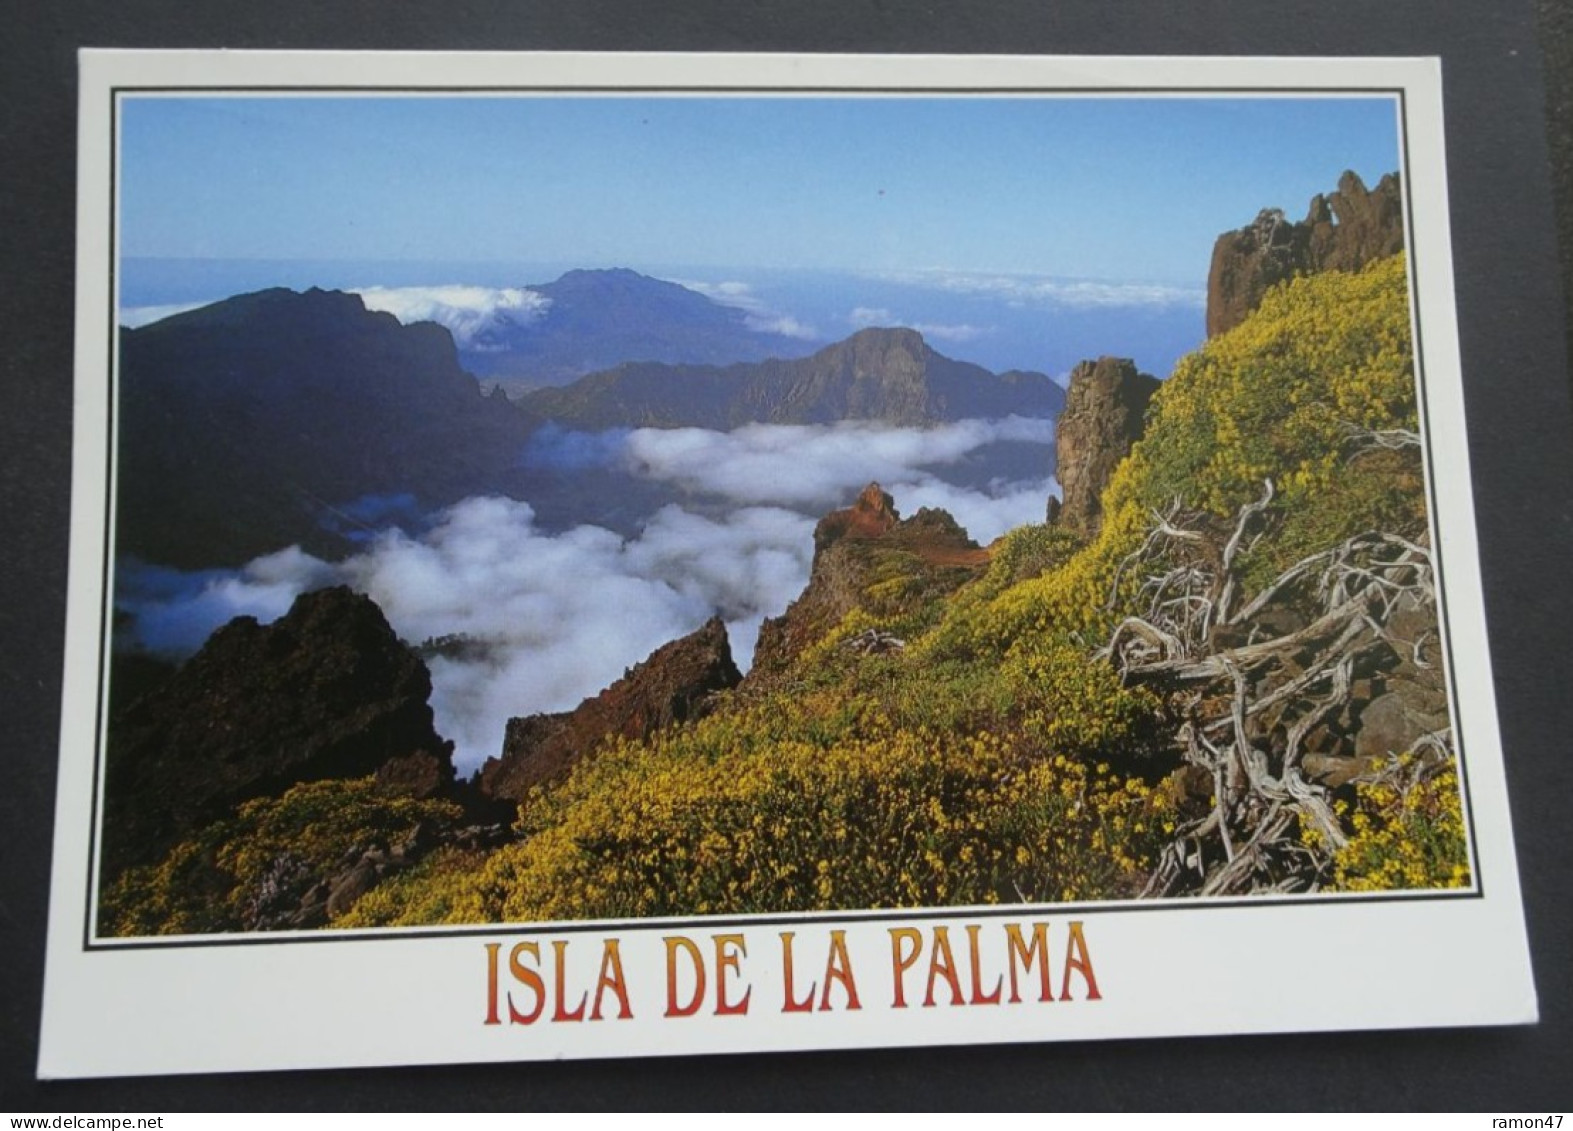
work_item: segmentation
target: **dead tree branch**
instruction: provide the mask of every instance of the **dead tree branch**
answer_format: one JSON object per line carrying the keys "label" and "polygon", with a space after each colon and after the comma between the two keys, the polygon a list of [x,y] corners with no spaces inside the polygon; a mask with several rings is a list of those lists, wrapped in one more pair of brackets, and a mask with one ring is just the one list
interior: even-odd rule
{"label": "dead tree branch", "polygon": [[[1304,762],[1311,737],[1348,707],[1356,675],[1396,656],[1409,656],[1416,668],[1431,666],[1422,657],[1431,631],[1404,640],[1390,628],[1400,611],[1420,609],[1435,617],[1434,567],[1427,547],[1390,532],[1365,532],[1289,565],[1246,601],[1242,597],[1241,559],[1262,535],[1276,491],[1268,479],[1259,498],[1240,508],[1227,532],[1208,533],[1199,515],[1187,514],[1178,501],[1159,514],[1141,546],[1120,563],[1109,602],[1114,607],[1121,581],[1133,574],[1147,574],[1135,593],[1136,611],[1122,619],[1098,654],[1113,664],[1128,684],[1141,684],[1164,694],[1182,718],[1174,743],[1184,761],[1206,773],[1213,783],[1212,803],[1204,814],[1181,826],[1161,856],[1144,893],[1150,896],[1313,890],[1325,879],[1331,855],[1348,842],[1326,787],[1305,776]],[[1372,444],[1405,447],[1408,433],[1370,433]]]}

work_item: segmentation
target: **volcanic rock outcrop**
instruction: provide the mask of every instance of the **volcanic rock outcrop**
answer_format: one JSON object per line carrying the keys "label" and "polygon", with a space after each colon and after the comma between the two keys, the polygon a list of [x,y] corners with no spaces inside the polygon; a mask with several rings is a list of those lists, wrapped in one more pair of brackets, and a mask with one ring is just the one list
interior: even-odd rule
{"label": "volcanic rock outcrop", "polygon": [[152,861],[187,832],[225,815],[243,800],[280,793],[300,782],[377,774],[385,789],[426,797],[452,783],[451,747],[433,730],[429,674],[424,664],[397,638],[373,600],[342,587],[303,594],[282,619],[264,628],[252,617],[239,617],[222,627],[169,681],[129,705],[111,722],[106,753],[104,873],[109,878],[128,865]]}
{"label": "volcanic rock outcrop", "polygon": [[1063,492],[1063,501],[1050,500],[1048,519],[1089,535],[1096,531],[1101,521],[1101,497],[1113,473],[1143,433],[1147,407],[1160,382],[1154,377],[1138,372],[1133,360],[1104,356],[1096,361],[1082,361],[1072,370],[1065,409],[1056,427],[1057,473]]}
{"label": "volcanic rock outcrop", "polygon": [[876,483],[868,484],[849,508],[833,511],[820,520],[814,532],[815,551],[808,588],[782,615],[762,622],[749,679],[765,679],[780,672],[852,609],[882,603],[869,589],[880,581],[899,581],[900,597],[884,599],[918,603],[935,599],[973,577],[988,561],[988,551],[978,547],[948,512],[926,507],[902,521],[891,496]]}
{"label": "volcanic rock outcrop", "polygon": [[1298,223],[1288,222],[1280,209],[1263,209],[1252,224],[1219,237],[1214,248],[1208,279],[1206,329],[1210,338],[1237,326],[1259,303],[1268,288],[1301,274],[1330,270],[1352,271],[1402,250],[1404,243],[1402,196],[1398,174],[1387,174],[1370,192],[1356,174],[1348,170],[1340,177],[1337,192],[1313,197],[1306,219]]}
{"label": "volcanic rock outcrop", "polygon": [[641,740],[666,727],[705,714],[712,694],[735,687],[742,678],[733,660],[724,623],[715,616],[692,634],[662,646],[615,683],[569,712],[532,715],[508,720],[501,757],[488,759],[480,772],[479,787],[488,798],[509,801],[521,801],[532,786],[558,778],[610,736]]}

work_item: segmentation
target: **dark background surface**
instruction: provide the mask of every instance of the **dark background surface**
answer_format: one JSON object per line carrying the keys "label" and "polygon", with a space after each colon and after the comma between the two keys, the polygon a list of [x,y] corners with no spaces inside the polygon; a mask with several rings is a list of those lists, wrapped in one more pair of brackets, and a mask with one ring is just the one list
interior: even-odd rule
{"label": "dark background surface", "polygon": [[[1363,1108],[1472,1109],[1503,1115],[1567,1111],[1573,1091],[1565,1071],[1573,1045],[1573,900],[1570,896],[1573,712],[1570,684],[1573,451],[1562,284],[1573,281],[1573,15],[1564,2],[1290,0],[1268,6],[1248,0],[929,3],[684,0],[662,8],[629,0],[550,4],[471,0],[408,6],[280,0],[265,4],[90,0],[53,4],[5,0],[0,71],[0,515],[0,978],[0,1110],[44,1112],[317,1109],[704,1107]],[[762,50],[864,52],[1442,55],[1454,248],[1476,495],[1499,708],[1542,1022],[1536,1027],[1146,1041],[44,1083],[32,1080],[40,1012],[62,655],[70,466],[76,49],[81,46],[285,48]],[[1349,954],[1326,938],[1327,963],[1283,978],[1335,978],[1344,963],[1394,962],[1429,940],[1396,940],[1392,955]],[[1461,969],[1436,994],[1467,997],[1485,972]]]}

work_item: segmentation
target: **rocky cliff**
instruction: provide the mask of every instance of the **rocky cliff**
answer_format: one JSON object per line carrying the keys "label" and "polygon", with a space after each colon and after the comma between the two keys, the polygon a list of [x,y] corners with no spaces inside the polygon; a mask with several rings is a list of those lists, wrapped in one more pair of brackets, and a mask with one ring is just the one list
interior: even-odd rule
{"label": "rocky cliff", "polygon": [[111,721],[106,754],[104,873],[108,878],[130,864],[150,862],[186,833],[224,815],[245,799],[279,794],[299,782],[378,775],[386,789],[425,798],[452,783],[451,747],[436,734],[428,701],[431,685],[426,666],[397,638],[374,602],[343,587],[302,594],[283,618],[265,628],[248,616],[226,624],[166,683],[132,703]]}
{"label": "rocky cliff", "polygon": [[1298,275],[1329,270],[1354,271],[1374,260],[1396,253],[1404,247],[1403,202],[1398,174],[1385,175],[1374,190],[1368,190],[1356,173],[1345,171],[1334,193],[1313,197],[1305,220],[1290,223],[1280,209],[1264,209],[1250,225],[1218,237],[1209,269],[1206,327],[1209,338],[1237,326],[1257,305],[1268,288]]}
{"label": "rocky cliff", "polygon": [[1129,454],[1132,445],[1142,436],[1147,406],[1160,383],[1152,376],[1138,372],[1132,360],[1105,356],[1095,361],[1083,361],[1072,370],[1065,409],[1058,422],[1056,434],[1057,474],[1063,493],[1063,501],[1050,500],[1049,519],[1086,534],[1095,532],[1101,520],[1101,496],[1118,464]]}
{"label": "rocky cliff", "polygon": [[508,720],[501,757],[487,759],[478,782],[485,796],[504,801],[521,801],[531,787],[561,777],[609,736],[642,739],[666,727],[704,714],[714,693],[735,687],[742,678],[733,660],[724,624],[714,617],[694,633],[662,646],[615,683],[569,712],[539,714]]}
{"label": "rocky cliff", "polygon": [[[977,574],[989,558],[946,511],[926,507],[903,521],[891,496],[876,483],[868,484],[850,507],[830,512],[816,524],[810,582],[802,595],[780,616],[762,622],[749,679],[757,683],[779,673],[854,608],[863,607],[887,613],[894,612],[893,604],[918,605],[933,602]],[[890,583],[891,594],[871,592],[879,583]]]}
{"label": "rocky cliff", "polygon": [[183,568],[234,566],[293,543],[326,558],[354,551],[372,525],[359,510],[370,500],[404,500],[416,510],[453,502],[473,493],[512,493],[518,452],[529,431],[523,416],[502,396],[484,397],[475,379],[461,369],[449,331],[429,322],[404,327],[390,314],[368,311],[358,296],[337,292],[274,289],[236,297],[120,334],[116,554]]}

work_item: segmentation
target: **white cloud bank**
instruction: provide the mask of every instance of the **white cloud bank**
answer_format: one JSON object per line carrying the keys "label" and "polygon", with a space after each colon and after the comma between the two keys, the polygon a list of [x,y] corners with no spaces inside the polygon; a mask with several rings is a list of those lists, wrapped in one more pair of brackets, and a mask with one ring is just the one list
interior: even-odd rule
{"label": "white cloud bank", "polygon": [[206,306],[217,300],[178,304],[139,306],[122,308],[119,313],[118,324],[126,328],[135,329],[170,317]]}
{"label": "white cloud bank", "polygon": [[1078,309],[1146,307],[1166,308],[1179,307],[1205,309],[1205,289],[1161,284],[1057,279],[1045,277],[933,270],[887,273],[877,276],[884,281],[939,289],[957,294],[980,295],[1000,300],[1014,306],[1041,305]]}
{"label": "white cloud bank", "polygon": [[608,451],[630,473],[747,505],[777,505],[818,512],[845,504],[852,493],[876,480],[895,496],[898,508],[907,514],[921,506],[945,505],[976,540],[986,543],[1016,525],[1039,520],[1051,481],[1049,477],[1013,484],[994,484],[989,493],[967,491],[945,484],[937,470],[964,459],[985,445],[1002,441],[1053,442],[1052,421],[1013,417],[998,421],[966,420],[929,429],[893,428],[860,421],[808,426],[753,424],[726,433],[698,428],[636,430],[619,436],[621,450]]}
{"label": "white cloud bank", "polygon": [[791,315],[773,309],[758,296],[751,284],[739,281],[727,281],[712,283],[689,280],[668,279],[668,281],[700,294],[721,305],[733,307],[746,312],[745,325],[756,332],[776,334],[808,341],[820,338],[817,329]]}
{"label": "white cloud bank", "polygon": [[133,618],[133,634],[146,648],[174,658],[189,655],[217,627],[242,614],[267,623],[284,614],[298,593],[331,584],[347,584],[376,600],[396,632],[411,644],[453,635],[468,638],[465,648],[429,659],[437,731],[455,742],[455,763],[464,776],[500,752],[507,719],[537,712],[567,710],[622,676],[626,668],[719,612],[727,621],[735,658],[746,667],[763,616],[780,612],[807,584],[814,520],[779,508],[741,508],[719,518],[704,518],[670,506],[655,514],[639,537],[628,541],[600,527],[584,526],[555,534],[538,529],[528,503],[478,496],[451,507],[418,539],[396,530],[386,532],[363,553],[333,565],[293,548],[258,559],[239,571],[193,575],[133,570],[124,579],[119,609]]}
{"label": "white cloud bank", "polygon": [[525,325],[544,317],[551,304],[549,297],[527,288],[499,288],[455,284],[427,287],[373,287],[351,288],[351,292],[359,295],[368,309],[393,314],[401,323],[436,322],[447,328],[460,348],[468,348],[482,332],[506,324]]}
{"label": "white cloud bank", "polygon": [[489,497],[471,498],[445,510],[420,537],[389,529],[356,556],[332,565],[292,548],[257,559],[241,570],[186,574],[144,567],[123,569],[118,605],[134,638],[161,655],[187,656],[218,626],[243,613],[267,622],[283,614],[300,591],[344,583],[372,596],[405,641],[464,635],[473,646],[430,659],[437,730],[456,744],[456,765],[466,775],[499,751],[509,717],[571,709],[664,643],[688,633],[717,612],[726,620],[735,658],[746,670],[762,618],[782,612],[807,584],[816,517],[845,504],[871,479],[883,483],[904,515],[926,506],[946,508],[982,543],[1022,523],[1041,521],[1052,479],[994,484],[982,492],[946,484],[931,469],[963,459],[990,441],[1049,439],[1049,422],[1014,419],[996,422],[968,421],[926,431],[859,424],[804,427],[756,425],[726,433],[689,429],[607,433],[586,444],[584,435],[558,433],[559,450],[685,488],[726,502],[700,513],[673,504],[656,511],[632,540],[590,525],[553,533],[539,528],[528,503]]}
{"label": "white cloud bank", "polygon": [[987,329],[967,324],[942,324],[911,321],[901,318],[885,308],[860,307],[853,309],[847,317],[848,323],[860,328],[874,326],[893,327],[906,327],[917,331],[926,339],[938,341],[962,343],[972,341],[988,333]]}

